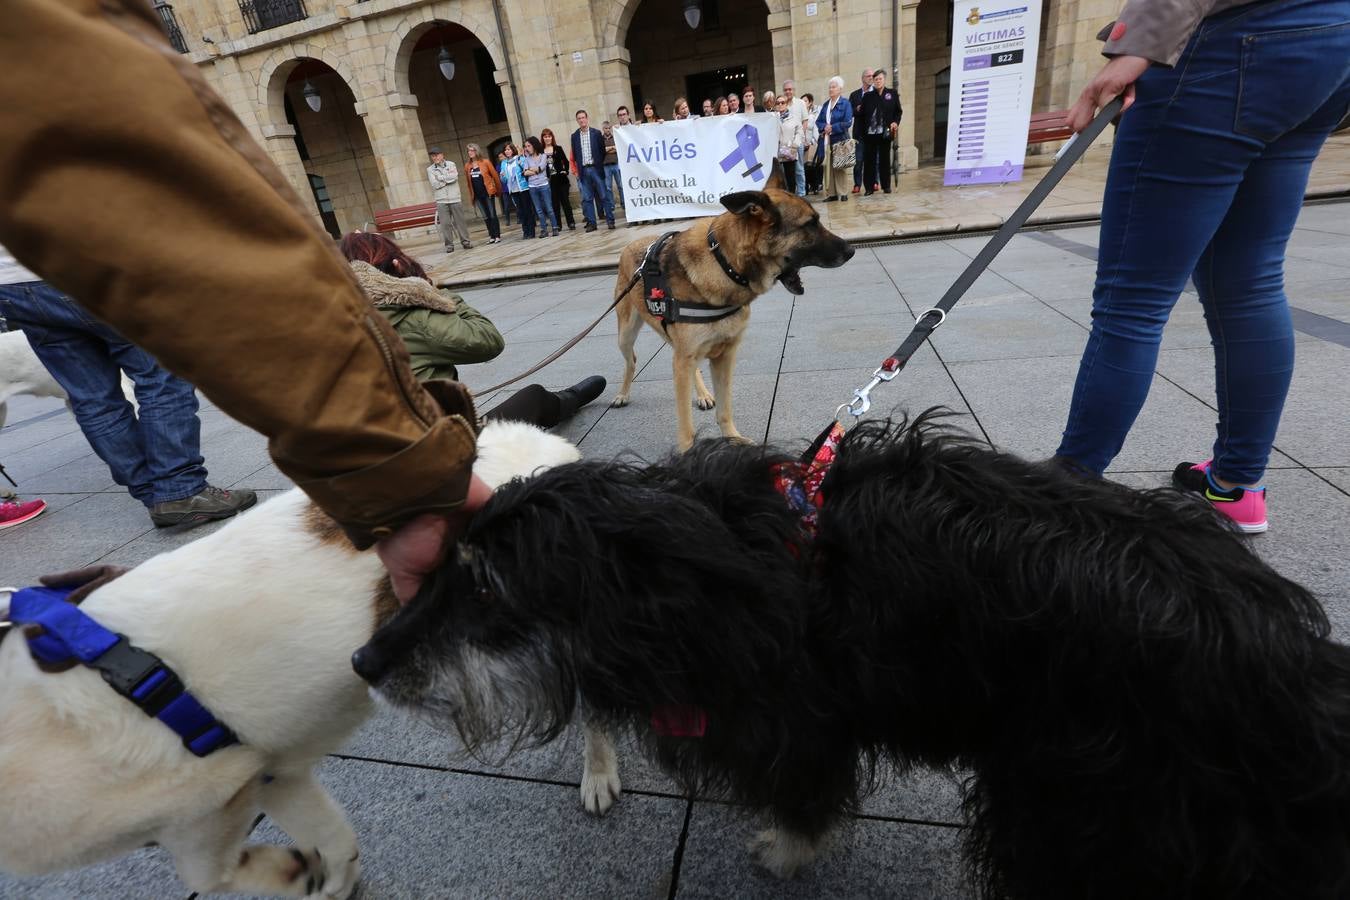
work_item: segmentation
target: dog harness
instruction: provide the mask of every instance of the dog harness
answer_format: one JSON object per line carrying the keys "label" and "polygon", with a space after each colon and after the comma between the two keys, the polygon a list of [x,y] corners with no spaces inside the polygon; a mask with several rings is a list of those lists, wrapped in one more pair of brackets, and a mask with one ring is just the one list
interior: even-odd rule
{"label": "dog harness", "polygon": [[184,686],[181,680],[159,657],[131,645],[125,636],[108,630],[66,599],[72,590],[30,586],[11,595],[9,617],[11,624],[41,626],[41,634],[28,636],[29,650],[37,660],[49,664],[79,663],[97,671],[116,692],[175,732],[189,751],[200,758],[239,742],[235,734],[208,711]]}
{"label": "dog harness", "polygon": [[[672,231],[664,234],[647,248],[639,268],[644,288],[644,302],[650,315],[661,320],[663,329],[676,322],[715,322],[740,312],[741,306],[722,306],[676,299],[671,292],[660,262],[661,253],[669,240],[680,232]],[[707,237],[709,247],[722,269],[732,281],[741,286],[748,286],[749,280],[736,270],[725,257],[710,227]]]}
{"label": "dog harness", "polygon": [[778,464],[773,469],[775,488],[784,496],[790,507],[800,515],[803,529],[809,537],[814,537],[817,529],[817,516],[824,499],[820,488],[837,455],[838,447],[845,431],[843,425],[836,421],[833,426],[812,445],[798,462]]}

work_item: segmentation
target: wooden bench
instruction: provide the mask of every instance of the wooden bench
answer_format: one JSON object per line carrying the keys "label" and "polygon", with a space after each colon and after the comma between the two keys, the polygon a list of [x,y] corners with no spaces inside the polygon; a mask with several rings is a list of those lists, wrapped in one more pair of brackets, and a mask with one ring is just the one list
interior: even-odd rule
{"label": "wooden bench", "polygon": [[1068,109],[1041,113],[1031,114],[1027,143],[1029,145],[1058,140],[1065,140],[1073,134],[1067,123]]}
{"label": "wooden bench", "polygon": [[432,225],[436,222],[436,203],[432,202],[399,208],[378,211],[374,212],[376,230],[383,233]]}

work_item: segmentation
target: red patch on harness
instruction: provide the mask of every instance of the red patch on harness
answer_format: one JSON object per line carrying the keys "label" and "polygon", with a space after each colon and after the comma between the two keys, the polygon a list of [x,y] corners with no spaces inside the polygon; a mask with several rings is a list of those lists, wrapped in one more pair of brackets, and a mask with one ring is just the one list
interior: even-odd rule
{"label": "red patch on harness", "polygon": [[708,721],[706,712],[699,707],[685,704],[660,707],[651,714],[651,726],[658,735],[666,737],[701,737],[705,735]]}
{"label": "red patch on harness", "polygon": [[658,288],[653,288],[650,293],[650,297],[653,299],[665,299],[665,293],[662,289]]}
{"label": "red patch on harness", "polygon": [[1120,40],[1125,35],[1127,28],[1126,23],[1121,21],[1117,21],[1112,29],[1110,33],[1109,40],[1114,41]]}

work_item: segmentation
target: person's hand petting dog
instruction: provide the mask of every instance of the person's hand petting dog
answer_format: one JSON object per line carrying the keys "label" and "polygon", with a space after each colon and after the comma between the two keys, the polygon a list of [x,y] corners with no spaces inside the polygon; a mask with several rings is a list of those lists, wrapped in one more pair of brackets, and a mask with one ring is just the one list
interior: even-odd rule
{"label": "person's hand petting dog", "polygon": [[474,474],[470,480],[464,503],[450,516],[426,514],[414,518],[389,537],[377,543],[376,550],[388,572],[395,595],[402,605],[409,603],[416,595],[423,581],[443,560],[448,545],[464,531],[473,515],[483,507],[492,494],[491,488]]}
{"label": "person's hand petting dog", "polygon": [[1150,66],[1151,62],[1143,57],[1123,55],[1111,59],[1084,89],[1079,98],[1068,112],[1067,123],[1074,133],[1082,131],[1093,119],[1098,111],[1118,96],[1123,96],[1122,114],[1133,104],[1135,97],[1135,83]]}

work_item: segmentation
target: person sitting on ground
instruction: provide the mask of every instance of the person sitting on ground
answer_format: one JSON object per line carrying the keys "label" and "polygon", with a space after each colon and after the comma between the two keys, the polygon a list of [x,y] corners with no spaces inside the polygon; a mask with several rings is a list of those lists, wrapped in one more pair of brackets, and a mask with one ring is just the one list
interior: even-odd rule
{"label": "person sitting on ground", "polygon": [[[422,266],[389,238],[379,233],[352,232],[342,238],[340,248],[370,301],[388,320],[408,348],[413,374],[421,381],[436,379],[460,380],[457,366],[494,360],[504,349],[505,339],[489,319],[451,291],[436,288]],[[594,376],[558,393],[533,383],[483,415],[483,419],[522,421],[544,428],[553,427],[599,396],[606,386],[605,378]]]}
{"label": "person sitting on ground", "polygon": [[[0,317],[24,332],[40,362],[67,393],[69,405],[90,446],[108,467],[113,480],[146,506],[155,527],[192,526],[232,516],[256,503],[256,493],[249,490],[225,490],[208,484],[201,447],[201,424],[194,386],[164,369],[153,356],[132,344],[73,300],[19,264],[0,246]],[[127,401],[120,386],[124,371],[134,384],[139,412]],[[18,508],[5,510],[10,522],[24,513]]]}

